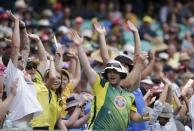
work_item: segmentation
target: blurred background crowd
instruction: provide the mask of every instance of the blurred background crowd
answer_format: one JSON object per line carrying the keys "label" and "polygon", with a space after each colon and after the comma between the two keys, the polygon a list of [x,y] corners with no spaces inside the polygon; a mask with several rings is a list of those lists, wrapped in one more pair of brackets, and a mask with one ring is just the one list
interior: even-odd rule
{"label": "blurred background crowd", "polygon": [[[141,41],[141,51],[148,54],[147,64],[150,68],[148,74],[142,78],[139,88],[132,92],[135,96],[135,104],[138,113],[143,114],[147,105],[153,108],[153,104],[163,91],[165,87],[161,77],[161,72],[171,83],[171,87],[172,93],[166,94],[172,96],[171,105],[174,110],[173,115],[177,123],[177,130],[192,130],[192,118],[189,114],[189,109],[194,111],[191,99],[194,93],[190,87],[183,91],[184,87],[188,80],[194,78],[194,2],[189,0],[160,0],[156,1],[152,0],[98,0],[21,0],[0,0],[0,54],[1,58],[5,54],[10,54],[10,40],[12,37],[14,24],[6,10],[11,10],[13,14],[25,23],[23,27],[20,23],[20,29],[25,27],[30,39],[30,51],[26,68],[27,70],[36,69],[41,64],[39,55],[43,46],[47,59],[52,61],[52,56],[55,56],[55,68],[60,70],[60,72],[68,82],[63,84],[67,87],[63,97],[65,97],[64,108],[69,113],[62,112],[65,125],[68,129],[75,129],[80,130],[87,129],[87,123],[91,106],[91,102],[93,98],[93,94],[87,78],[83,71],[79,71],[79,64],[74,43],[69,33],[72,28],[76,30],[84,39],[82,46],[92,67],[99,73],[103,71],[104,67],[100,52],[100,47],[98,35],[93,25],[97,19],[106,30],[106,37],[107,49],[112,60],[123,51],[133,62],[134,49],[135,43],[133,33],[129,31],[126,22],[128,19],[137,27]],[[148,122],[138,123],[131,122],[127,130],[129,131],[151,130]],[[51,64],[44,64],[43,69],[40,73],[46,81],[49,75],[48,68],[51,73]],[[52,84],[48,82],[39,84],[40,76],[36,76],[37,81],[34,81],[36,86],[46,86]],[[5,66],[1,60],[0,64],[1,76],[5,75]],[[1,93],[2,101],[6,100],[6,90],[1,89]],[[82,111],[74,112],[81,102]],[[5,125],[6,119],[1,119],[1,126]],[[42,45],[37,44],[40,38]],[[62,62],[56,62],[62,58]],[[27,72],[31,75],[34,72]],[[38,123],[34,122],[35,127]],[[54,129],[54,125],[52,129],[49,127],[50,130]],[[4,83],[3,79],[0,83]]]}

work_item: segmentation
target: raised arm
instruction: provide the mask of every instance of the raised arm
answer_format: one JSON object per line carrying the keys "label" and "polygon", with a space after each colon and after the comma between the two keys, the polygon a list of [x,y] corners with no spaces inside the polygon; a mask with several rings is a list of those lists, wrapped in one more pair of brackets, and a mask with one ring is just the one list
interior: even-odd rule
{"label": "raised arm", "polygon": [[153,69],[155,61],[155,51],[153,50],[151,50],[149,54],[148,52],[148,58],[150,59],[149,62],[149,63],[143,71],[141,77],[142,81],[144,79],[149,75],[150,75]]}
{"label": "raised arm", "polygon": [[26,27],[24,22],[20,20],[19,25],[20,23],[20,32],[21,46],[21,55],[23,56],[24,64],[25,66],[30,52],[30,44],[27,32]]}
{"label": "raised arm", "polygon": [[60,72],[62,68],[63,56],[62,48],[57,48],[54,61],[55,63],[55,67],[58,72]]}
{"label": "raised arm", "polygon": [[91,67],[87,57],[81,45],[81,44],[83,41],[83,37],[81,38],[76,31],[72,30],[71,33],[71,37],[75,44],[76,44],[78,53],[78,56],[83,69],[86,74],[88,79],[91,85],[92,83],[92,86],[95,82],[97,75],[97,74],[92,67]]}
{"label": "raised arm", "polygon": [[137,89],[139,86],[141,79],[141,74],[143,67],[144,69],[145,59],[147,58],[146,54],[139,53],[141,54],[136,55],[135,59],[134,63],[135,62],[134,66],[132,70],[127,76],[127,78],[121,81],[121,86],[123,87],[127,87],[129,90],[131,92]]}
{"label": "raised arm", "polygon": [[140,54],[141,52],[141,42],[140,37],[138,31],[138,30],[134,24],[128,20],[127,23],[128,29],[132,32],[134,37],[134,43],[135,41],[134,45],[135,45],[134,51],[134,55]]}
{"label": "raised arm", "polygon": [[38,35],[34,34],[28,34],[29,38],[33,40],[37,43],[38,49],[38,51],[40,63],[38,67],[38,69],[43,76],[44,76],[45,72],[47,69],[45,67],[47,64],[47,54],[45,49],[43,45],[41,40],[40,39]]}
{"label": "raised arm", "polygon": [[182,106],[181,102],[180,101],[175,92],[172,93],[174,94],[172,94],[176,104],[176,108],[174,110],[174,115],[177,115],[179,112]]}
{"label": "raised arm", "polygon": [[99,35],[100,41],[100,52],[103,62],[105,65],[109,62],[110,58],[108,52],[106,43],[105,36],[106,31],[104,27],[103,28],[97,20],[94,24],[94,26]]}
{"label": "raised arm", "polygon": [[75,88],[76,87],[81,79],[81,71],[79,59],[77,55],[72,53],[71,55],[70,53],[70,57],[74,60],[72,61],[75,61],[75,71],[73,75],[72,73],[72,78],[70,78],[70,80],[73,84]]}
{"label": "raised arm", "polygon": [[50,88],[51,88],[51,87],[55,81],[56,77],[56,72],[54,62],[54,60],[52,56],[50,56],[50,66],[49,70],[50,68],[49,73],[49,78],[47,79],[49,79],[46,84],[47,87]]}
{"label": "raised arm", "polygon": [[12,37],[11,52],[11,59],[14,65],[17,67],[18,57],[20,49],[20,37],[19,22],[19,18],[13,15],[11,11],[7,11],[7,13],[11,19],[12,19],[14,23],[14,27]]}

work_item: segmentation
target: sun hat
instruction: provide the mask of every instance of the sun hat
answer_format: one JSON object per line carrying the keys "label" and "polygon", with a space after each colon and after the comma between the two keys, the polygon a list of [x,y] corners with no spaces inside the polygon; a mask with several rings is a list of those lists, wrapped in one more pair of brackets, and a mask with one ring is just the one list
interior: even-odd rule
{"label": "sun hat", "polygon": [[[103,62],[102,58],[100,54],[100,50],[99,49],[94,51],[93,51],[91,55],[91,58],[94,60],[98,62],[103,63]],[[109,56],[112,61],[117,55],[118,57],[118,52],[113,49],[112,47],[108,46],[107,47]]]}
{"label": "sun hat", "polygon": [[69,70],[63,69],[62,68],[60,72],[62,76],[63,75],[67,76],[69,82],[70,78],[70,75],[68,71]]}
{"label": "sun hat", "polygon": [[154,84],[149,76],[144,79],[139,82],[141,83],[148,84],[149,85],[153,85]]}
{"label": "sun hat", "polygon": [[68,97],[66,101],[67,105],[66,109],[64,110],[67,110],[72,107],[78,106],[80,104],[80,100],[77,99],[73,96],[69,96],[71,97]]}
{"label": "sun hat", "polygon": [[166,103],[165,103],[161,113],[158,114],[159,117],[167,118],[171,118],[173,115],[173,110],[170,104]]}
{"label": "sun hat", "polygon": [[124,63],[130,66],[131,65],[133,65],[133,55],[132,54],[127,52],[128,51],[122,51],[122,53],[121,51],[117,57],[115,57],[115,60],[120,61],[118,62]]}
{"label": "sun hat", "polygon": [[185,53],[181,53],[180,56],[179,60],[180,62],[185,61],[189,61],[190,59],[190,55],[189,57],[188,53],[184,52]]}
{"label": "sun hat", "polygon": [[104,78],[107,79],[107,71],[110,70],[115,70],[119,73],[121,74],[121,79],[125,79],[127,75],[127,70],[123,67],[119,61],[113,60],[109,62],[106,66],[103,72],[101,73]]}

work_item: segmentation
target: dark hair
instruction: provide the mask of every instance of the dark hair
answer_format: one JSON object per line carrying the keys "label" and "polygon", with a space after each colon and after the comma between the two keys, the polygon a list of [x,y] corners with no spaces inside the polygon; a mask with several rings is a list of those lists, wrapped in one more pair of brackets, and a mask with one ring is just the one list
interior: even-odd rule
{"label": "dark hair", "polygon": [[[63,92],[62,83],[62,76],[61,79],[60,86],[56,89],[55,94],[57,95],[57,99],[58,101],[61,100],[62,90]],[[49,68],[45,73],[44,78],[46,81],[48,79],[50,70]],[[59,103],[61,106],[61,101]],[[60,75],[61,75],[61,74],[60,73]]]}
{"label": "dark hair", "polygon": [[10,55],[6,53],[2,55],[2,60],[3,64],[7,67],[8,63],[10,59]]}
{"label": "dark hair", "polygon": [[125,79],[127,76],[127,74],[119,72],[118,72],[114,69],[108,69],[104,71],[101,75],[102,75],[104,79],[108,80],[107,74],[109,70],[114,70],[118,73],[120,74],[121,79]]}

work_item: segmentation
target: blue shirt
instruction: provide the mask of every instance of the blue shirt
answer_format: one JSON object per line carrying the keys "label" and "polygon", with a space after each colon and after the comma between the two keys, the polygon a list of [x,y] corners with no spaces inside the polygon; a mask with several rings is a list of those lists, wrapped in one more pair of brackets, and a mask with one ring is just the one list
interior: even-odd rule
{"label": "blue shirt", "polygon": [[[140,88],[136,89],[133,93],[135,97],[135,102],[137,110],[139,114],[143,114],[143,110],[145,106],[145,104],[141,90],[139,89]],[[147,122],[135,122],[131,121],[127,129],[127,131],[138,131],[145,130],[147,126]]]}

